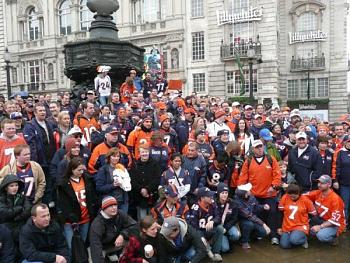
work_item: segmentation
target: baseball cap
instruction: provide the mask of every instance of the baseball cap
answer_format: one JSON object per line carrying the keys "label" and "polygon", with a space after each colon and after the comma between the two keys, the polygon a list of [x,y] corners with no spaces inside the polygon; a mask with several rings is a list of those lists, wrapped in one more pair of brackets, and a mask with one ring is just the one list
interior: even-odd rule
{"label": "baseball cap", "polygon": [[75,125],[75,126],[72,127],[69,131],[67,135],[82,134],[82,132],[80,128],[79,127]]}
{"label": "baseball cap", "polygon": [[307,137],[306,133],[304,132],[298,132],[296,135],[296,139],[302,138],[306,139]]}
{"label": "baseball cap", "polygon": [[262,118],[262,116],[258,114],[255,114],[254,117],[255,120],[259,118]]}
{"label": "baseball cap", "polygon": [[203,197],[210,197],[212,198],[215,194],[215,192],[210,190],[208,187],[202,187],[198,189],[198,195],[197,193],[198,198]]}
{"label": "baseball cap", "polygon": [[142,117],[142,121],[148,120],[152,120],[153,122],[153,118],[152,115],[148,114],[143,114]]}
{"label": "baseball cap", "polygon": [[250,191],[252,188],[252,184],[251,183],[247,183],[247,184],[237,186],[237,189],[244,191]]}
{"label": "baseball cap", "polygon": [[300,117],[301,115],[300,116],[300,111],[297,109],[293,109],[295,110],[292,110],[290,114],[290,118],[295,117],[295,116]]}
{"label": "baseball cap", "polygon": [[331,184],[332,182],[332,180],[330,176],[328,175],[322,175],[316,180],[320,182],[320,183],[327,184]]}
{"label": "baseball cap", "polygon": [[108,116],[101,116],[100,115],[99,120],[102,124],[110,123],[111,120],[110,119]]}
{"label": "baseball cap", "polygon": [[10,119],[14,120],[19,119],[23,118],[22,117],[22,114],[19,112],[14,112],[10,114]]}
{"label": "baseball cap", "polygon": [[220,129],[217,133],[217,137],[218,136],[225,135],[223,134],[229,135],[229,130],[225,129],[221,130]]}
{"label": "baseball cap", "polygon": [[252,109],[254,108],[250,105],[246,105],[244,108],[245,110]]}
{"label": "baseball cap", "polygon": [[254,148],[260,145],[264,145],[263,144],[261,140],[254,140],[252,144],[253,149]]}
{"label": "baseball cap", "polygon": [[173,185],[169,185],[167,186],[166,186],[164,190],[164,194],[169,196],[173,198],[176,197],[178,197],[178,192],[175,186]]}
{"label": "baseball cap", "polygon": [[229,190],[228,186],[226,186],[228,185],[222,182],[220,182],[217,186],[217,193],[218,195],[223,192],[226,191],[228,192]]}
{"label": "baseball cap", "polygon": [[118,133],[119,131],[119,129],[115,126],[109,126],[105,131],[106,135],[108,133]]}
{"label": "baseball cap", "polygon": [[88,90],[87,93],[89,95],[95,95],[95,92],[92,90]]}
{"label": "baseball cap", "polygon": [[221,117],[226,115],[226,113],[222,110],[217,110],[219,111],[215,112],[215,119],[217,119]]}
{"label": "baseball cap", "polygon": [[236,101],[232,103],[232,106],[235,107],[240,106],[240,103]]}
{"label": "baseball cap", "polygon": [[166,119],[170,119],[169,115],[168,114],[164,114],[160,116],[159,119],[160,123],[163,123]]}
{"label": "baseball cap", "polygon": [[163,236],[167,236],[172,233],[172,232],[180,227],[179,223],[179,219],[178,218],[174,216],[170,216],[170,217],[165,218],[162,226],[160,232]]}
{"label": "baseball cap", "polygon": [[265,128],[261,130],[260,129],[259,136],[259,137],[264,139],[266,141],[270,141],[274,139],[272,138],[270,130],[266,128]]}
{"label": "baseball cap", "polygon": [[203,134],[205,134],[205,129],[198,128],[200,129],[196,129],[195,132],[195,136],[197,139],[198,135]]}
{"label": "baseball cap", "polygon": [[152,110],[154,109],[149,105],[146,105],[143,107],[143,111]]}

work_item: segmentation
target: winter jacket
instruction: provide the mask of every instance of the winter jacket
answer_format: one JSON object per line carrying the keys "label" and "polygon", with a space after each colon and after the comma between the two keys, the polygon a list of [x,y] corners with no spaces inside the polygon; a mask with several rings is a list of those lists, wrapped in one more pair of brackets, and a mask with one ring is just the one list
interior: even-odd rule
{"label": "winter jacket", "polygon": [[163,145],[159,147],[153,146],[150,147],[150,158],[156,162],[159,163],[161,171],[162,174],[168,167],[168,162],[170,157],[171,151],[169,147],[164,143]]}
{"label": "winter jacket", "polygon": [[332,167],[334,151],[333,150],[325,149],[327,150],[323,153],[320,152],[322,163],[321,175],[327,174],[326,175],[332,176]]}
{"label": "winter jacket", "polygon": [[[72,223],[78,223],[81,219],[81,209],[80,204],[77,198],[78,193],[75,193],[70,181],[67,177],[63,177],[58,180],[57,187],[57,203],[58,217],[62,220],[62,224],[67,222]],[[99,206],[98,204],[94,186],[92,180],[89,176],[83,174],[80,180],[84,180],[85,184],[85,193],[86,203],[89,214],[90,222],[95,217]]]}
{"label": "winter jacket", "polygon": [[[158,187],[160,184],[160,180],[161,174],[159,164],[151,159],[147,160],[149,161],[144,162],[137,160],[131,168],[129,172],[135,201],[138,206],[143,208],[152,207],[156,201],[158,197]],[[140,192],[142,188],[147,189],[150,196],[147,198],[143,197]]]}
{"label": "winter jacket", "polygon": [[220,140],[221,139],[217,139],[213,141],[212,144],[213,147],[215,152],[215,155],[218,156],[218,155],[226,152],[226,147],[228,143],[229,142],[225,143]]}
{"label": "winter jacket", "polygon": [[[24,182],[18,179],[15,175],[10,174],[5,177],[0,186],[0,223],[4,223],[12,232],[14,240],[18,242],[19,231],[21,226],[23,226],[29,217],[30,217],[31,203],[22,193],[24,189]],[[19,186],[17,194],[13,195],[7,194],[5,187],[14,182],[17,182]]]}
{"label": "winter jacket", "polygon": [[163,263],[174,262],[174,259],[180,256],[184,255],[189,248],[193,247],[196,253],[191,260],[191,263],[198,263],[203,261],[207,254],[206,249],[201,239],[199,232],[194,229],[194,228],[187,224],[185,220],[179,218],[180,232],[182,243],[180,247],[177,247],[174,242],[174,241],[165,236],[160,233],[159,238],[158,262]]}
{"label": "winter jacket", "polygon": [[[33,173],[34,179],[35,195],[33,203],[35,204],[41,201],[42,196],[43,197],[46,186],[45,174],[44,173],[40,165],[34,161],[30,161],[30,165]],[[0,184],[7,174],[17,174],[17,162],[15,161],[16,162],[7,165],[1,169],[0,174]]]}
{"label": "winter jacket", "polygon": [[49,226],[44,229],[39,229],[33,222],[30,217],[26,223],[21,230],[19,239],[20,243],[19,247],[22,254],[25,259],[29,261],[38,261],[46,263],[54,263],[56,260],[56,255],[60,255],[64,257],[69,263],[70,261],[69,251],[61,227],[55,222],[51,222]]}
{"label": "winter jacket", "polygon": [[187,144],[189,137],[189,128],[191,125],[192,124],[187,121],[183,120],[180,120],[176,125],[175,130],[178,136],[179,148],[180,152],[182,151],[183,147]]}
{"label": "winter jacket", "polygon": [[97,173],[94,177],[96,185],[96,190],[99,195],[104,196],[111,196],[115,197],[119,204],[123,204],[128,202],[128,193],[123,190],[123,189],[119,187],[115,187],[114,184],[113,177],[110,172],[111,167],[110,164],[106,164],[100,168]]}
{"label": "winter jacket", "polygon": [[238,197],[237,200],[239,211],[239,218],[251,221],[260,225],[263,225],[264,223],[261,219],[257,217],[258,213],[263,210],[263,206],[258,203],[254,196],[250,195],[248,199],[245,199],[241,196]]}
{"label": "winter jacket", "polygon": [[49,137],[47,137],[45,130],[40,125],[35,118],[29,122],[27,122],[25,126],[23,131],[24,137],[26,141],[30,147],[31,156],[31,160],[36,162],[43,166],[48,167],[53,156],[56,150],[56,146],[53,134],[54,133],[54,129],[51,123],[45,121],[47,128]]}
{"label": "winter jacket", "polygon": [[345,149],[347,148],[343,148],[338,152],[336,162],[336,179],[342,187],[343,186],[350,186],[350,150]]}
{"label": "winter jacket", "polygon": [[254,140],[260,139],[259,138],[259,133],[262,128],[263,130],[263,127],[261,127],[259,128],[253,125],[249,128],[250,135],[251,134],[252,134],[254,138]]}
{"label": "winter jacket", "polygon": [[[218,200],[217,202],[217,205],[221,220],[221,222],[223,226],[227,231],[231,229],[237,222],[238,224],[238,212],[239,214],[238,204],[236,200],[228,199],[226,203],[225,204],[221,204]],[[225,217],[224,219],[223,216],[226,209],[227,206],[227,212]]]}
{"label": "winter jacket", "polygon": [[197,188],[198,188],[202,187],[206,185],[206,170],[207,166],[204,157],[200,155],[198,155],[198,156],[194,158],[190,158],[185,156],[183,159],[183,166],[182,164],[183,169],[189,170],[188,171],[190,176],[191,182],[191,191],[193,191]]}
{"label": "winter jacket", "polygon": [[5,225],[1,224],[0,225],[0,234],[1,232],[0,239],[0,263],[15,263],[15,248],[11,233],[11,232]]}
{"label": "winter jacket", "polygon": [[116,216],[112,218],[106,219],[100,212],[91,224],[89,237],[90,243],[92,262],[97,263],[103,263],[105,262],[103,254],[103,250],[114,247],[114,243],[117,237],[121,235],[126,239],[131,235],[138,232],[138,227],[136,222],[132,218],[119,209]]}
{"label": "winter jacket", "polygon": [[299,158],[298,155],[298,148],[294,148],[289,152],[288,157],[288,171],[295,175],[295,179],[300,186],[301,186],[303,191],[309,191],[317,188],[317,179],[321,176],[322,162],[321,157],[318,151],[308,145],[307,148]]}

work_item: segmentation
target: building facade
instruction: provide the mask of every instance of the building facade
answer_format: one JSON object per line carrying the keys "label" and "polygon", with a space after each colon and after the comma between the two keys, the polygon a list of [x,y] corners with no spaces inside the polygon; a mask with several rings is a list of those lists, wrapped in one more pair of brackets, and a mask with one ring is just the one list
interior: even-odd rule
{"label": "building facade", "polygon": [[[347,21],[348,7],[346,0],[222,0],[120,0],[120,10],[113,16],[119,29],[120,40],[127,40],[146,49],[146,54],[156,47],[162,55],[164,71],[169,79],[179,79],[183,81],[185,95],[194,91],[200,94],[227,97],[239,96],[243,91],[248,97],[251,79],[255,97],[260,98],[279,97],[283,103],[291,100],[304,99],[329,99],[329,118],[333,119],[347,111],[347,99],[346,92],[348,67],[347,58]],[[63,45],[70,41],[82,40],[88,37],[88,31],[93,15],[86,7],[87,0],[7,0],[4,4],[6,19],[0,19],[0,35],[2,23],[6,20],[6,42],[12,55],[11,64],[11,81],[13,90],[23,90],[33,92],[56,92],[63,89],[69,89],[72,84],[64,75],[64,66]],[[248,65],[252,66],[251,72]]]}

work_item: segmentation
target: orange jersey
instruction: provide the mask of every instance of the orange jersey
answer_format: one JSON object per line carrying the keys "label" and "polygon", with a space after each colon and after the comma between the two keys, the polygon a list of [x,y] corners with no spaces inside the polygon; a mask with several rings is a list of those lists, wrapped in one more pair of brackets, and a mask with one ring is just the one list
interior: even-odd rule
{"label": "orange jersey", "polygon": [[337,235],[338,235],[344,231],[346,225],[345,221],[344,208],[344,204],[342,199],[332,190],[325,196],[320,190],[312,191],[307,195],[311,201],[315,204],[318,216],[324,220],[329,222],[338,227]]}
{"label": "orange jersey", "polygon": [[124,103],[129,103],[131,95],[133,94],[136,89],[134,85],[130,86],[125,82],[124,82],[120,88],[120,92],[121,102]]}
{"label": "orange jersey", "polygon": [[129,135],[127,142],[127,146],[128,146],[133,148],[133,154],[135,159],[138,159],[139,157],[139,147],[141,144],[145,144],[145,143],[149,145],[151,144],[151,137],[153,133],[154,132],[144,132],[143,130],[139,129],[132,131]]}
{"label": "orange jersey", "polygon": [[1,169],[6,165],[9,163],[14,161],[15,160],[14,153],[14,149],[16,145],[23,144],[27,144],[23,137],[21,136],[16,135],[16,136],[17,137],[10,141],[7,140],[3,137],[0,138],[0,169]]}
{"label": "orange jersey", "polygon": [[78,202],[80,206],[81,212],[81,217],[79,222],[77,223],[82,224],[84,224],[90,221],[89,214],[87,207],[86,201],[86,197],[85,182],[83,178],[80,178],[78,182],[72,179],[70,181],[72,187],[74,192],[75,192]]}
{"label": "orange jersey", "polygon": [[89,144],[90,146],[91,142],[91,133],[96,130],[99,130],[99,125],[95,118],[87,119],[84,115],[80,114],[79,115],[77,114],[75,119],[73,123],[80,128],[84,136],[84,137]]}
{"label": "orange jersey", "polygon": [[298,200],[293,201],[288,194],[284,194],[281,199],[278,206],[279,210],[283,211],[283,215],[282,232],[289,232],[297,230],[303,232],[307,235],[309,232],[309,221],[308,214],[316,215],[317,213],[315,208],[310,200],[305,196],[300,196]]}
{"label": "orange jersey", "polygon": [[268,189],[272,186],[281,186],[281,172],[278,163],[275,158],[271,156],[272,162],[272,167],[270,164],[266,156],[264,158],[259,165],[253,156],[251,160],[250,165],[248,165],[250,159],[246,159],[242,167],[241,175],[238,181],[238,185],[246,184],[248,182],[252,184],[252,193],[255,197],[262,198],[272,197],[277,195],[277,192],[275,191],[271,194],[268,193]]}

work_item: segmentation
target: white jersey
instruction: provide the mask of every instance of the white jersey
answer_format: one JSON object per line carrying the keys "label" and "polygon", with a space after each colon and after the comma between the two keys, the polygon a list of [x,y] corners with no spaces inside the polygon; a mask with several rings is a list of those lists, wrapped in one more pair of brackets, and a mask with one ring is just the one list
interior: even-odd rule
{"label": "white jersey", "polygon": [[111,80],[109,76],[107,74],[106,76],[102,78],[99,76],[98,75],[95,79],[95,90],[97,90],[101,97],[102,96],[109,96],[111,93]]}

